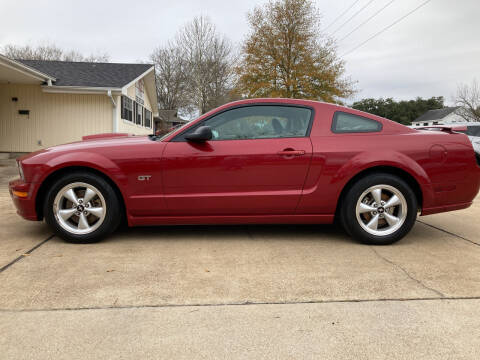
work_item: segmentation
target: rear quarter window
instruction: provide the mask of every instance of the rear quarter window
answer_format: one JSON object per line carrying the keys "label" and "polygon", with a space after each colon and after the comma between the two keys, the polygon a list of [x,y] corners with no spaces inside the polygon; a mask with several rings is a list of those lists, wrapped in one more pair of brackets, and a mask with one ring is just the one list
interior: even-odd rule
{"label": "rear quarter window", "polygon": [[382,124],[379,122],[365,117],[344,112],[337,111],[334,115],[331,130],[335,133],[356,133],[375,132],[379,132],[382,128]]}

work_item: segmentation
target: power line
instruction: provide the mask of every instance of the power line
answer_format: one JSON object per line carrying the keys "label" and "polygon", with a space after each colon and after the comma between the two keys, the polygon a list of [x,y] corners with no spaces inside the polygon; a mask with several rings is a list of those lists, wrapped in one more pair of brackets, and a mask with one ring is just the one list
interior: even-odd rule
{"label": "power line", "polygon": [[334,21],[329,24],[324,30],[324,31],[331,27],[334,24],[350,10],[359,0],[355,0],[347,9],[338,16],[337,17]]}
{"label": "power line", "polygon": [[339,27],[333,32],[330,34],[333,35],[336,33],[347,24],[356,16],[372,3],[372,2],[376,0],[370,0],[368,3],[361,8],[355,13],[346,21]]}
{"label": "power line", "polygon": [[346,56],[353,52],[371,40],[378,36],[398,23],[424,6],[432,0],[427,0],[421,4],[417,7],[411,11],[395,21],[391,24],[375,34],[346,53],[342,55],[342,57]]}
{"label": "power line", "polygon": [[344,40],[361,27],[367,23],[375,17],[381,12],[394,2],[396,0],[392,0],[389,2],[384,6],[367,19],[356,27],[342,38],[338,41],[342,41]]}

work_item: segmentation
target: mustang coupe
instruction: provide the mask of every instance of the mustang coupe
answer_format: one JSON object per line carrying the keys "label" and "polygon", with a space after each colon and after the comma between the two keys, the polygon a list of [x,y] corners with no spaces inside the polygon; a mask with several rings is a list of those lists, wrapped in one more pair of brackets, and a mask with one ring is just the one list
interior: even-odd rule
{"label": "mustang coupe", "polygon": [[45,220],[59,236],[70,242],[94,242],[111,233],[124,221],[130,226],[188,224],[249,224],[258,223],[281,224],[331,223],[337,220],[353,238],[368,244],[380,245],[392,243],[407,235],[418,216],[468,208],[478,192],[480,184],[480,169],[468,137],[447,127],[441,127],[432,131],[412,129],[386,119],[337,105],[312,101],[287,99],[253,99],[226,104],[163,136],[130,136],[126,134],[102,134],[83,137],[83,141],[53,147],[24,156],[17,161],[21,178],[10,182],[9,189],[19,214],[29,220]]}

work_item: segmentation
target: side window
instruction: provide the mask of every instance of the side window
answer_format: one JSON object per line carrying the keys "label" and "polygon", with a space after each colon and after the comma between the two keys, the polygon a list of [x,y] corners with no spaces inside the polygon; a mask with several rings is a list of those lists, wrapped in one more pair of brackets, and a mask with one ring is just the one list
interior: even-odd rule
{"label": "side window", "polygon": [[[199,126],[210,126],[212,130],[213,136],[212,140],[231,140],[254,139],[293,137],[306,137],[310,125],[312,114],[312,110],[301,107],[274,105],[256,105],[254,106],[248,106],[231,109],[214,116],[198,125]],[[189,131],[194,131],[197,126]]]}
{"label": "side window", "polygon": [[121,100],[121,118],[129,121],[133,121],[133,100],[129,98],[124,95],[122,95]]}
{"label": "side window", "polygon": [[379,122],[371,119],[356,115],[348,113],[336,111],[334,115],[332,123],[332,131],[335,133],[351,133],[374,132],[379,132],[382,128],[382,124]]}
{"label": "side window", "polygon": [[135,102],[135,123],[138,125],[143,125],[143,106]]}
{"label": "side window", "polygon": [[145,127],[150,128],[152,127],[152,112],[145,108]]}

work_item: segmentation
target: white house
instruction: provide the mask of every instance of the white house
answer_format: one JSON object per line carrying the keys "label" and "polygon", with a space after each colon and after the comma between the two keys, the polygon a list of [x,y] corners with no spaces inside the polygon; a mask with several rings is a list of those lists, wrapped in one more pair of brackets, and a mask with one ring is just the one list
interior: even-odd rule
{"label": "white house", "polygon": [[447,107],[442,109],[430,110],[425,113],[413,121],[412,122],[412,127],[426,126],[439,125],[445,125],[449,124],[462,123],[466,120],[456,113],[457,107]]}
{"label": "white house", "polygon": [[58,144],[81,140],[82,136],[99,133],[122,132],[141,135],[153,133],[153,118],[158,115],[158,105],[155,81],[154,66],[150,64],[131,64],[74,62],[27,60],[12,60],[0,54],[0,152],[29,152]]}

